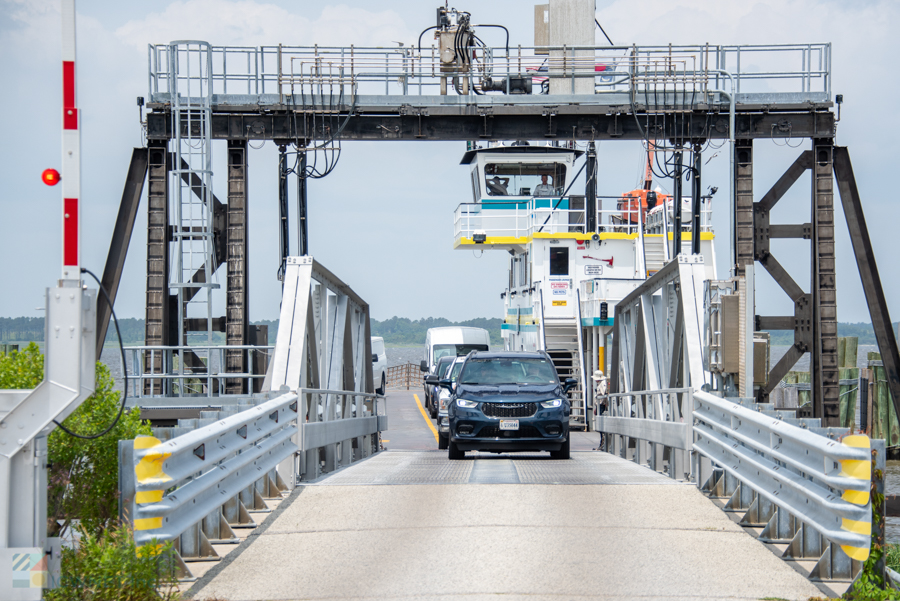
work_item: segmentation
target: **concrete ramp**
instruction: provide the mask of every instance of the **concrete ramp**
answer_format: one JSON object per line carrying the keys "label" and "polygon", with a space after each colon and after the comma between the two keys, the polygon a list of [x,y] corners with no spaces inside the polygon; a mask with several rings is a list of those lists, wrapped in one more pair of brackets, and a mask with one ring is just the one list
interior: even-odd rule
{"label": "concrete ramp", "polygon": [[691,485],[679,483],[627,461],[599,452],[574,453],[571,461],[552,461],[544,457],[475,455],[463,461],[451,462],[440,452],[386,451],[295,491],[242,550],[233,552],[196,585],[193,598],[235,601],[315,599],[492,599],[496,598],[561,599],[806,599],[822,594],[817,587],[749,535]]}

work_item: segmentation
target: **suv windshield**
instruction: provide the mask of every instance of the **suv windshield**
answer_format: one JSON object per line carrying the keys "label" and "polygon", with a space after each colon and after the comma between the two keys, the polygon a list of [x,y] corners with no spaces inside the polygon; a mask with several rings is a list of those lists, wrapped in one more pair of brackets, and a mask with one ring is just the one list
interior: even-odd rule
{"label": "suv windshield", "polygon": [[479,344],[437,344],[433,346],[434,361],[436,362],[443,357],[449,357],[464,356],[473,350],[482,351],[490,350],[487,345]]}
{"label": "suv windshield", "polygon": [[514,358],[503,357],[487,359],[470,359],[465,363],[465,367],[460,377],[460,384],[479,385],[526,384],[557,384],[558,380],[555,368],[549,360],[533,358]]}
{"label": "suv windshield", "polygon": [[453,359],[450,357],[443,357],[439,360],[438,360],[435,366],[435,375],[441,378],[445,377],[445,374],[447,370],[452,363]]}

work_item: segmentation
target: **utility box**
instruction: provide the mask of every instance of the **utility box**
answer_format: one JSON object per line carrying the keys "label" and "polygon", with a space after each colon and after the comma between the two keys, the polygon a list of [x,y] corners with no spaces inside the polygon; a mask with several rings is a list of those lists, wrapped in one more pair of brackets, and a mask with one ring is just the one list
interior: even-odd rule
{"label": "utility box", "polygon": [[541,4],[534,7],[534,43],[536,55],[548,55],[549,51],[545,49],[543,50],[536,48],[543,46],[548,46],[550,38],[550,27],[549,22],[550,4]]}
{"label": "utility box", "polygon": [[723,372],[737,374],[740,370],[740,347],[741,343],[740,296],[735,294],[721,296],[721,334],[722,366]]}
{"label": "utility box", "polygon": [[754,332],[754,341],[753,348],[754,352],[753,363],[754,368],[753,381],[754,385],[759,386],[763,386],[767,384],[768,373],[769,369],[769,332]]}

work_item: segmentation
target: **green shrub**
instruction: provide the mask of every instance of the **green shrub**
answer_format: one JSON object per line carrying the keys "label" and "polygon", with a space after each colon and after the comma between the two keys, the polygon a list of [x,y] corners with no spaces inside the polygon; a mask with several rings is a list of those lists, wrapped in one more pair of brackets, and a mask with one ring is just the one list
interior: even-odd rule
{"label": "green shrub", "polygon": [[20,351],[13,351],[8,354],[0,354],[0,389],[31,389],[37,386],[43,378],[43,362],[44,358],[38,346],[32,342],[24,349]]}
{"label": "green shrub", "polygon": [[884,550],[885,565],[895,571],[900,572],[900,545],[887,543]]}
{"label": "green shrub", "polygon": [[173,601],[180,597],[175,584],[175,560],[171,542],[164,545],[158,555],[154,555],[151,546],[136,548],[132,533],[126,525],[120,525],[99,535],[83,530],[81,539],[77,549],[63,549],[61,582],[59,587],[45,591],[45,600],[52,601]]}
{"label": "green shrub", "polygon": [[[118,440],[153,434],[149,423],[141,421],[138,408],[124,412],[116,426],[107,434],[91,441],[73,437],[59,429],[54,430],[49,437],[48,450],[50,469],[48,476],[50,484],[48,507],[51,516],[64,521],[63,529],[74,519],[78,519],[85,530],[97,535],[118,517]],[[113,380],[107,367],[97,362],[95,393],[62,423],[69,429],[83,435],[95,434],[108,427],[119,411],[121,393],[113,390]]]}

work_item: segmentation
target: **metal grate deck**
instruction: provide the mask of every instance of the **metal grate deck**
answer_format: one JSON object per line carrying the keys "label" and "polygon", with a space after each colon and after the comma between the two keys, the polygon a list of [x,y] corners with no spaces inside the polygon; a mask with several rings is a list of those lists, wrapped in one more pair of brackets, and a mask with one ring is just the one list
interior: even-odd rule
{"label": "metal grate deck", "polygon": [[571,460],[552,460],[544,455],[499,455],[469,452],[463,461],[449,461],[443,452],[429,451],[419,452],[397,451],[385,451],[311,484],[320,486],[335,485],[484,484],[604,485],[677,485],[682,483],[629,461],[601,452],[573,452]]}

